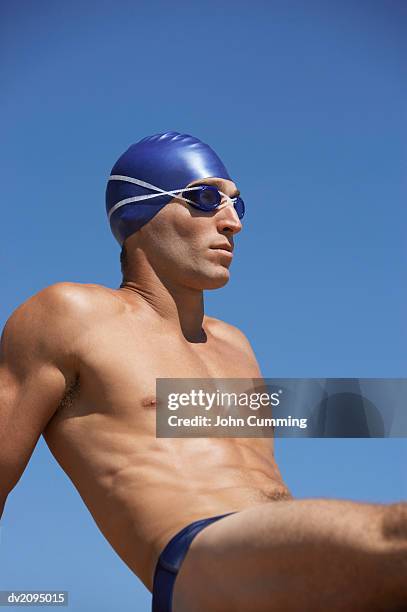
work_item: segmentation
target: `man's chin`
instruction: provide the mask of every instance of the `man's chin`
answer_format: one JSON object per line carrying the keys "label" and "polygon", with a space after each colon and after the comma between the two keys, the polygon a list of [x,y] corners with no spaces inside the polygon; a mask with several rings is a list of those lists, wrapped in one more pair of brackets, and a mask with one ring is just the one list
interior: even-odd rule
{"label": "man's chin", "polygon": [[230,274],[228,270],[224,269],[221,274],[211,275],[212,276],[204,275],[196,275],[192,278],[186,283],[190,288],[201,291],[206,290],[212,290],[221,288],[227,284],[230,278]]}
{"label": "man's chin", "polygon": [[210,278],[206,279],[206,285],[204,289],[208,290],[221,288],[229,282],[230,278],[230,271],[224,268],[222,273]]}

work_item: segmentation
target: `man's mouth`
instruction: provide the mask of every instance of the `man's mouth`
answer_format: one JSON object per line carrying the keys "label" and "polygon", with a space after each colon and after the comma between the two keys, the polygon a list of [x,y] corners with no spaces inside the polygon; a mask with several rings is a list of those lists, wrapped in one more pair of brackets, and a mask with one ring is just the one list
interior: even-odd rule
{"label": "man's mouth", "polygon": [[229,255],[232,255],[233,251],[233,247],[229,244],[231,243],[225,243],[217,245],[216,245],[210,248],[217,250],[228,252]]}

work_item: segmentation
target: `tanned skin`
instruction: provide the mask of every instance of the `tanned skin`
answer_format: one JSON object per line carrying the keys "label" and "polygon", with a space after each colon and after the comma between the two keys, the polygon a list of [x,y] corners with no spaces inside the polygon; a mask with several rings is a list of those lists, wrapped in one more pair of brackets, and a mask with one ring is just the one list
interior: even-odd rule
{"label": "tanned skin", "polygon": [[[157,378],[261,378],[261,373],[247,338],[235,327],[204,315],[203,290],[220,288],[228,282],[234,238],[242,226],[227,197],[216,211],[206,214],[175,198],[151,220],[126,240],[127,262],[123,282],[118,290],[92,284],[58,283],[42,290],[16,309],[7,321],[2,335],[0,360],[0,512],[23,471],[42,433],[55,458],[74,484],[103,534],[118,554],[151,591],[156,559],[170,538],[192,521],[229,512],[237,512],[207,527],[194,540],[175,583],[174,612],[347,611],[403,610],[407,605],[407,504],[379,505],[322,499],[294,500],[283,481],[274,457],[272,439],[213,438],[201,439],[157,439],[155,433],[155,382]],[[216,184],[230,198],[237,193],[234,182],[212,178],[192,183]]]}

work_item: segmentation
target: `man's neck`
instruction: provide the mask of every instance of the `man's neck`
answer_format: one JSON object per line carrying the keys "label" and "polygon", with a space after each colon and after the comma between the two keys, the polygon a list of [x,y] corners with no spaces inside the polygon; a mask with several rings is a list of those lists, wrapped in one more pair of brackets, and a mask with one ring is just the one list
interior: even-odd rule
{"label": "man's neck", "polygon": [[176,285],[167,281],[165,283],[154,274],[144,274],[142,280],[133,274],[125,275],[119,290],[125,292],[132,292],[148,306],[167,322],[180,330],[187,341],[194,343],[206,342],[206,335],[203,329],[204,309],[203,291],[198,290],[183,286]]}

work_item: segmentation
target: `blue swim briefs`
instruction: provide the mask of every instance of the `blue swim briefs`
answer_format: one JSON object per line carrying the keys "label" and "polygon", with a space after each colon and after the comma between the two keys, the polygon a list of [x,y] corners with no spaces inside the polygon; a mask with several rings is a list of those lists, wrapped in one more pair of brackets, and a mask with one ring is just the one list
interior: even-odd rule
{"label": "blue swim briefs", "polygon": [[161,553],[157,563],[154,576],[153,589],[152,612],[172,612],[172,598],[175,581],[183,561],[193,540],[199,532],[212,523],[217,521],[233,513],[229,513],[196,521],[185,527],[172,538]]}

